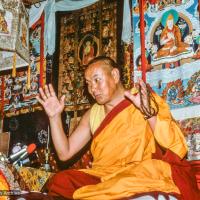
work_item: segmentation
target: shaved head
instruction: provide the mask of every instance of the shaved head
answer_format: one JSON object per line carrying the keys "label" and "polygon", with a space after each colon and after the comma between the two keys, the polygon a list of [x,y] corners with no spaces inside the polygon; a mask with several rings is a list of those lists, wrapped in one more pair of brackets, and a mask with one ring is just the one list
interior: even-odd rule
{"label": "shaved head", "polygon": [[109,67],[107,69],[111,72],[113,68],[117,68],[120,74],[121,77],[121,70],[117,63],[112,59],[109,57],[103,56],[99,56],[97,57],[96,57],[90,61],[87,65],[87,68],[91,65],[98,62],[101,62],[105,65],[103,65],[105,69],[105,66]]}

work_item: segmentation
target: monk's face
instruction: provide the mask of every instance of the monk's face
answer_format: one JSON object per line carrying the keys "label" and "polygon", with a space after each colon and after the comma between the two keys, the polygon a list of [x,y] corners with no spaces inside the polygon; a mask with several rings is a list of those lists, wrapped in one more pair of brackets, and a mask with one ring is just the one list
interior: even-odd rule
{"label": "monk's face", "polygon": [[114,69],[106,64],[102,61],[99,61],[90,65],[89,65],[85,72],[86,83],[87,83],[89,92],[96,101],[97,103],[102,105],[107,103],[111,101],[114,98],[118,81],[115,76],[114,74],[115,74],[113,70],[117,70],[118,69]]}

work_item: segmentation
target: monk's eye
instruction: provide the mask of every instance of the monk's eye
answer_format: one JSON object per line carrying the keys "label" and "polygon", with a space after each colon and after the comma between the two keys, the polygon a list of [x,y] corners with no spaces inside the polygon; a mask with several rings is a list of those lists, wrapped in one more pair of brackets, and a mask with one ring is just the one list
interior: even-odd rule
{"label": "monk's eye", "polygon": [[101,78],[95,78],[95,81],[94,79],[95,83],[99,83],[101,80]]}

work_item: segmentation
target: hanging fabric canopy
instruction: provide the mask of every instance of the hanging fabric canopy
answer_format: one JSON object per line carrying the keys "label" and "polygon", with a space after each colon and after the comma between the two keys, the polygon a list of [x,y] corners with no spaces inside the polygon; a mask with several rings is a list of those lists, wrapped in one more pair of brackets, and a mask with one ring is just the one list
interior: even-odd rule
{"label": "hanging fabric canopy", "polygon": [[[45,44],[45,56],[47,53],[51,55],[54,53],[55,49],[56,24],[55,19],[55,13],[58,11],[67,11],[76,10],[89,6],[99,1],[97,0],[81,0],[77,1],[69,0],[65,0],[56,2],[55,0],[47,0],[49,1],[41,2],[39,9],[34,6],[31,7],[29,14],[29,27],[31,27],[40,17],[44,10],[45,12],[45,32],[44,36]],[[131,39],[131,30],[132,32],[131,25],[131,16],[130,9],[129,0],[124,0],[124,11],[122,36],[122,40],[127,43],[129,43]]]}

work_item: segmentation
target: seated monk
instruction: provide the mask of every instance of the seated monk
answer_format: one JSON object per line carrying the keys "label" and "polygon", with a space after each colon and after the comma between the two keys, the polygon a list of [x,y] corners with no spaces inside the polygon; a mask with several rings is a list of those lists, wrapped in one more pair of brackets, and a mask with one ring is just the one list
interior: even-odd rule
{"label": "seated monk", "polygon": [[155,57],[156,58],[157,58],[176,55],[181,53],[184,52],[188,51],[189,47],[189,44],[187,44],[181,41],[181,33],[179,27],[174,23],[174,19],[173,15],[168,12],[168,16],[166,20],[166,25],[162,32],[160,36],[160,45],[162,46],[161,49],[159,49]]}
{"label": "seated monk", "polygon": [[[120,71],[118,66],[110,57],[99,56],[90,61],[87,66],[85,73],[85,77],[89,93],[97,101],[83,116],[78,126],[68,138],[64,132],[61,120],[61,113],[64,107],[64,95],[59,101],[51,84],[39,89],[40,94],[37,98],[44,108],[49,118],[53,143],[60,159],[64,161],[69,159],[88,143],[92,139],[91,152],[93,156],[92,167],[88,169],[72,170],[65,170],[57,173],[50,181],[48,187],[49,195],[64,197],[68,199],[91,199],[95,200],[120,199],[124,199],[145,193],[150,193],[156,191],[177,196],[177,198],[191,200],[200,199],[195,179],[187,161],[183,159],[187,152],[187,146],[184,136],[171,115],[167,104],[158,96],[154,93],[151,93],[160,110],[148,116],[144,111],[144,106],[147,111],[154,109],[154,104],[149,105],[147,98],[149,94],[145,83],[141,80],[139,82],[139,92],[134,92],[125,90],[120,79]],[[155,158],[156,147],[157,143],[164,150],[165,154],[157,154]]]}

